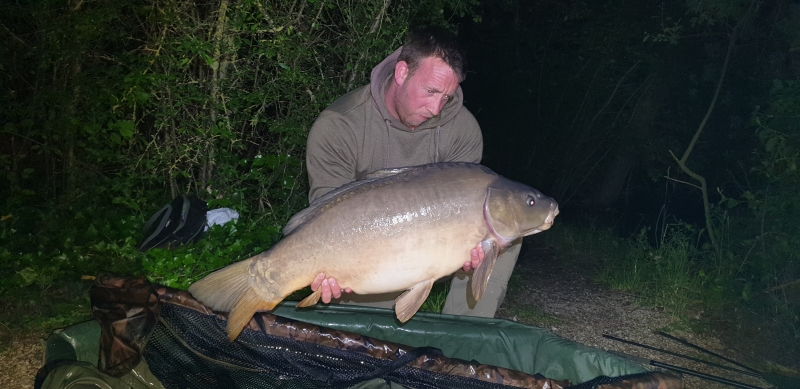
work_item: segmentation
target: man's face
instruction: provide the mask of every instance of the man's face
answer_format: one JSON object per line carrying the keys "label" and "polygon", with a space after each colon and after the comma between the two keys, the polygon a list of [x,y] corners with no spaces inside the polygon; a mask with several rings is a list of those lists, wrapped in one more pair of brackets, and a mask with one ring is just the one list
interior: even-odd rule
{"label": "man's face", "polygon": [[438,115],[457,90],[459,82],[455,73],[441,58],[429,57],[422,60],[414,73],[410,74],[406,62],[399,61],[395,69],[395,82],[397,86],[393,101],[394,107],[390,108],[396,115],[401,122],[410,128],[414,129],[430,118]]}

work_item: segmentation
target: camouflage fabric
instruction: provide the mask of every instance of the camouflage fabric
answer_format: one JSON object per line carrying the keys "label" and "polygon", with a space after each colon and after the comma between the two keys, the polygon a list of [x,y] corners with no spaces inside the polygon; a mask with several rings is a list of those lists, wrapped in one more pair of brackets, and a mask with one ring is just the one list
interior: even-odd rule
{"label": "camouflage fabric", "polygon": [[100,356],[97,365],[100,371],[115,377],[121,377],[139,364],[142,359],[141,355],[158,320],[160,309],[158,297],[152,285],[144,278],[123,278],[100,274],[89,292],[92,305],[92,314],[101,326]]}
{"label": "camouflage fabric", "polygon": [[640,375],[630,376],[613,383],[597,386],[597,389],[683,389],[683,383],[681,377],[671,373],[652,372]]}

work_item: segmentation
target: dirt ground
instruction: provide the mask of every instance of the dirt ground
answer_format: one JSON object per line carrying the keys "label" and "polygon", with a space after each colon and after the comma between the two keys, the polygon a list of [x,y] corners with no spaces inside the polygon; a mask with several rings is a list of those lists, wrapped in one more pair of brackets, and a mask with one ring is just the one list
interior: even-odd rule
{"label": "dirt ground", "polygon": [[[712,374],[763,388],[771,387],[768,382],[743,375],[722,370],[601,337],[603,333],[702,359],[703,355],[676,342],[655,334],[654,331],[666,329],[677,320],[656,309],[640,307],[632,296],[604,288],[588,280],[585,269],[559,259],[554,249],[545,247],[536,247],[530,240],[526,240],[517,265],[509,294],[498,313],[499,317],[544,327],[558,335],[592,347],[616,351]],[[37,370],[42,365],[44,334],[29,334],[17,338],[10,347],[0,354],[0,388],[32,388]],[[744,357],[728,347],[714,335],[700,335],[668,328],[667,332],[737,361],[745,362]],[[729,388],[723,385],[685,376],[686,388],[706,389]]]}
{"label": "dirt ground", "polygon": [[43,364],[43,339],[39,336],[35,334],[27,334],[16,338],[10,346],[0,354],[0,388],[19,389],[33,388],[36,374],[38,370]]}

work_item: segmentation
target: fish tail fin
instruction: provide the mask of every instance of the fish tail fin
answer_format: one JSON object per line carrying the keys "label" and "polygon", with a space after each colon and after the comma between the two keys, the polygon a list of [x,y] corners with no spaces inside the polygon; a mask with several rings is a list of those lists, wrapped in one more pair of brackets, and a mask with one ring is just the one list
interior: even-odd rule
{"label": "fish tail fin", "polygon": [[249,322],[255,313],[259,311],[271,311],[281,300],[270,302],[264,301],[256,292],[253,288],[249,288],[241,297],[230,312],[228,318],[226,330],[230,341],[234,341]]}
{"label": "fish tail fin", "polygon": [[243,260],[216,271],[191,285],[188,290],[194,297],[215,311],[230,312],[227,327],[228,337],[232,341],[236,338],[253,315],[258,311],[266,311],[271,310],[280,302],[282,298],[272,302],[264,301],[252,287],[249,272],[251,260]]}
{"label": "fish tail fin", "polygon": [[212,273],[191,285],[188,290],[195,298],[214,310],[219,311],[230,312],[246,292],[251,289],[249,269],[252,260],[244,260],[227,266]]}

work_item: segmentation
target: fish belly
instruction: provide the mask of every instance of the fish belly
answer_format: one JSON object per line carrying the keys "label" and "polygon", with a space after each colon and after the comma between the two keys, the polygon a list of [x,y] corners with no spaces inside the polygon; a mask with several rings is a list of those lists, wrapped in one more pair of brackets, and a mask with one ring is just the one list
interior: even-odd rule
{"label": "fish belly", "polygon": [[326,273],[335,278],[341,286],[348,287],[358,294],[375,294],[406,290],[424,280],[435,280],[450,275],[462,267],[464,262],[470,260],[469,252],[482,240],[481,229],[471,223],[454,223],[413,230],[401,235],[369,242],[364,242],[361,249],[351,253],[350,259],[339,258],[337,262],[342,266],[328,267]]}

